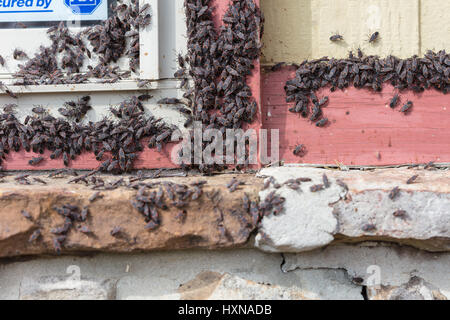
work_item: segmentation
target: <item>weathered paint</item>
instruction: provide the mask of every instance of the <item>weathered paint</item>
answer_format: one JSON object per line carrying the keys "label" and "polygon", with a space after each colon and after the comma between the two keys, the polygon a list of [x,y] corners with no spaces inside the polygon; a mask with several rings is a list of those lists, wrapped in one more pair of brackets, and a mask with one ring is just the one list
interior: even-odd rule
{"label": "weathered paint", "polygon": [[[297,163],[363,165],[385,165],[411,163],[450,162],[450,106],[448,96],[434,90],[428,90],[421,94],[402,92],[400,105],[393,110],[387,105],[394,94],[394,88],[386,85],[381,93],[375,93],[363,89],[359,90],[352,87],[343,91],[339,90],[332,92],[327,88],[322,89],[317,93],[317,97],[329,96],[331,102],[322,110],[331,123],[323,128],[317,128],[313,123],[297,114],[290,113],[288,109],[293,103],[285,103],[286,96],[283,88],[287,80],[294,77],[294,68],[287,68],[281,71],[262,75],[262,85],[263,127],[269,129],[280,129],[280,158],[289,163]],[[400,106],[408,100],[414,101],[413,110],[407,115],[399,112]],[[292,152],[297,144],[306,144],[307,152],[304,157],[294,156]]]}
{"label": "weathered paint", "polygon": [[[263,128],[280,130],[280,158],[289,163],[335,164],[339,162],[349,165],[384,165],[410,163],[424,163],[429,161],[450,162],[450,131],[447,126],[450,121],[450,106],[448,97],[436,91],[427,91],[420,95],[409,93],[402,94],[402,102],[409,98],[414,102],[414,108],[410,115],[404,115],[386,106],[393,93],[393,88],[388,86],[380,93],[372,93],[366,90],[349,89],[332,93],[323,88],[318,94],[330,96],[330,102],[323,112],[332,122],[327,128],[318,128],[303,118],[288,112],[289,105],[285,101],[284,85],[286,80],[294,75],[292,69],[262,75]],[[445,0],[428,1],[424,0],[371,0],[367,1],[349,0],[262,0],[262,7],[266,18],[262,64],[271,64],[284,61],[298,63],[304,60],[326,56],[338,58],[347,56],[350,50],[356,51],[359,47],[367,54],[386,56],[392,54],[404,58],[423,53],[430,49],[437,50],[450,48],[450,3]],[[292,155],[293,147],[303,142],[309,150],[303,158]],[[369,34],[379,30],[381,38],[376,44],[368,44]],[[329,39],[335,31],[345,37],[343,42],[333,43]]]}
{"label": "weathered paint", "polygon": [[431,1],[427,0],[421,0],[420,5],[421,51],[422,54],[429,50],[434,50],[447,49],[447,53],[450,49],[450,1],[446,0],[435,0]]}
{"label": "weathered paint", "polygon": [[[38,154],[31,152],[27,152],[23,149],[18,152],[10,152],[2,164],[3,170],[53,170],[66,168],[61,157],[53,160],[49,158],[52,152],[47,150],[42,154]],[[171,161],[171,154],[175,144],[171,143],[164,147],[162,152],[157,152],[156,149],[148,149],[147,147],[148,141],[147,144],[143,143],[145,147],[143,152],[140,153],[138,158],[134,163],[134,169],[157,168],[174,168],[178,167]],[[94,154],[85,152],[75,158],[77,159],[70,161],[69,167],[75,169],[96,169],[102,162],[97,161]],[[29,165],[28,161],[37,156],[45,157],[43,161],[37,165],[33,166]],[[105,153],[102,161],[106,161],[110,154]]]}
{"label": "weathered paint", "polygon": [[[369,0],[365,1],[355,0],[262,0],[262,6],[266,19],[262,64],[268,64],[285,61],[290,62],[300,62],[306,59],[318,58],[322,56],[345,57],[351,49],[355,51],[359,46],[367,54],[376,54],[382,56],[391,54],[404,58],[423,53],[430,49],[438,50],[450,48],[450,2],[446,0]],[[379,30],[381,38],[377,44],[369,44],[367,40],[370,33]],[[344,41],[339,43],[332,43],[329,39],[334,32],[338,32],[344,36]]]}
{"label": "weathered paint", "polygon": [[262,63],[271,63],[284,61],[289,62],[296,62],[311,57],[312,49],[311,18],[311,0],[262,0],[261,5],[265,18],[264,34],[263,39],[264,46],[263,49]]}
{"label": "weathered paint", "polygon": [[[256,61],[252,74],[248,77],[247,82],[251,89],[253,97],[254,97],[259,107],[261,104],[261,85],[260,80],[261,78],[260,61]],[[223,17],[227,10],[232,0],[212,0],[212,6],[215,6],[215,19],[216,27],[219,28]],[[260,107],[258,111],[257,117],[252,124],[244,126],[244,130],[248,128],[252,128],[258,131],[261,126],[260,115]],[[260,6],[260,0],[254,0],[257,5]]]}
{"label": "weathered paint", "polygon": [[[357,0],[337,0],[333,1],[317,0],[312,2],[312,57],[329,55],[338,58],[347,56],[350,50],[356,51],[359,47],[367,54],[376,54],[382,56],[392,54],[404,58],[417,54],[419,50],[419,37],[418,16],[419,0],[398,0],[394,1],[382,0],[361,1]],[[338,32],[344,37],[344,41],[337,43],[333,43],[329,39],[333,32]],[[368,43],[369,36],[377,30],[380,34],[380,39],[375,43]]]}

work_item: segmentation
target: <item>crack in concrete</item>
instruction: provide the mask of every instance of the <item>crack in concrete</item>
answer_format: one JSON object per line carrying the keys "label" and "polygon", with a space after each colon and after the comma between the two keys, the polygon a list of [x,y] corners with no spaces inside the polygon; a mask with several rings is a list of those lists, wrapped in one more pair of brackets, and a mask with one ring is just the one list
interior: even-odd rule
{"label": "crack in concrete", "polygon": [[349,284],[362,287],[361,288],[361,296],[362,296],[364,300],[369,300],[367,290],[367,286],[361,283],[361,284],[355,282],[354,279],[350,275],[347,269],[338,267],[335,268],[331,267],[306,267],[308,268],[297,267],[291,270],[287,271],[283,269],[284,264],[285,265],[286,261],[284,253],[281,253],[282,258],[283,260],[281,266],[281,271],[286,274],[297,270],[328,270],[343,271],[345,274],[349,282]]}
{"label": "crack in concrete", "polygon": [[283,268],[286,262],[286,261],[284,253],[279,254],[281,255],[282,261],[280,267],[282,273],[286,273],[289,271],[285,271]]}
{"label": "crack in concrete", "polygon": [[361,293],[364,299],[365,300],[369,300],[367,290],[367,286],[363,285],[362,288]]}

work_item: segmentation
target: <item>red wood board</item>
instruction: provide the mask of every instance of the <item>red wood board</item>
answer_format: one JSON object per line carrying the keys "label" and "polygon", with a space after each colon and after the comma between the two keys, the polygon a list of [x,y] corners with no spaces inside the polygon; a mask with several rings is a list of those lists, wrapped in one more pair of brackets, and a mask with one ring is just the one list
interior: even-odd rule
{"label": "red wood board", "polygon": [[[3,170],[50,170],[66,168],[61,157],[53,160],[50,157],[51,151],[45,150],[44,154],[38,154],[22,150],[18,152],[11,152],[7,155],[6,159],[2,164]],[[138,169],[153,168],[176,168],[177,166],[171,162],[171,152],[175,145],[172,143],[165,146],[161,152],[157,152],[156,149],[149,149],[145,147],[144,151],[139,154],[139,158],[134,163],[134,168]],[[80,155],[78,155],[74,161],[70,160],[69,167],[75,169],[93,169],[98,167],[102,163],[95,159],[95,155],[90,152],[85,152]],[[37,157],[42,155],[45,159],[40,164],[31,167],[28,162],[33,157]],[[109,156],[106,152],[102,161],[105,161]]]}
{"label": "red wood board", "polygon": [[[252,71],[252,75],[248,76],[247,83],[251,89],[254,98],[258,106],[258,112],[254,120],[251,124],[244,124],[243,130],[254,129],[259,136],[259,131],[262,125],[261,120],[261,71],[260,62],[259,60],[255,62],[255,66]],[[231,4],[231,0],[213,0],[210,5],[215,6],[215,23],[217,28],[219,28],[221,24],[224,15],[228,9],[230,4]],[[259,7],[260,3],[260,0],[255,0],[255,2]],[[254,165],[249,168],[258,168],[260,165]]]}
{"label": "red wood board", "polygon": [[[324,114],[330,121],[329,125],[323,128],[319,128],[298,114],[289,113],[288,109],[294,103],[287,103],[284,88],[286,81],[294,77],[295,73],[294,68],[288,67],[279,72],[262,73],[262,101],[263,127],[267,129],[280,129],[280,158],[287,163],[332,164],[340,163],[348,165],[387,165],[411,163],[450,162],[450,96],[434,90],[427,90],[419,95],[407,90],[400,94],[401,100],[398,107],[393,110],[387,105],[396,89],[387,84],[381,93],[377,93],[364,89],[349,88],[343,91],[339,90],[332,92],[326,87],[317,93],[317,97],[329,96],[330,102],[323,110]],[[299,144],[305,144],[307,151],[304,157],[294,156],[292,150]],[[412,111],[407,115],[399,112],[401,105],[409,100],[414,103]]]}

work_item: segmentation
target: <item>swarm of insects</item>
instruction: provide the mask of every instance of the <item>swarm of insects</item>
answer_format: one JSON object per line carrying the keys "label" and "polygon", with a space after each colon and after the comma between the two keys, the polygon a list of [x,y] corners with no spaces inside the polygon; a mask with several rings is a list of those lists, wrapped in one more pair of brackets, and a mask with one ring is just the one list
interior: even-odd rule
{"label": "swarm of insects", "polygon": [[[88,96],[80,98],[77,102],[71,101],[66,104],[68,110],[76,110],[71,113],[71,119],[75,118],[75,122],[54,117],[47,114],[43,107],[38,106],[32,109],[36,116],[27,116],[23,124],[11,113],[0,113],[0,164],[10,151],[17,152],[22,149],[42,154],[46,150],[52,151],[50,158],[54,159],[61,158],[66,166],[84,151],[93,152],[101,163],[99,169],[100,171],[115,172],[122,172],[131,170],[138,153],[144,149],[141,140],[145,138],[150,138],[148,148],[156,148],[161,151],[163,145],[169,142],[172,133],[175,128],[167,125],[160,119],[145,115],[141,100],[148,98],[144,96],[134,96],[122,102],[113,112],[119,121],[104,119],[96,123],[80,124],[76,122],[76,118],[82,119],[86,110],[90,108]],[[42,162],[43,157],[36,157],[29,161],[32,166]],[[108,159],[107,152],[112,155]],[[26,182],[25,178],[19,181]]]}
{"label": "swarm of insects", "polygon": [[[87,210],[85,207],[82,211],[77,205],[69,204],[65,204],[62,206],[53,208],[56,212],[64,218],[64,222],[62,226],[51,229],[51,233],[55,235],[53,239],[53,246],[56,253],[60,254],[64,243],[70,230],[74,227],[76,223],[85,222],[87,214]],[[90,233],[88,226],[78,226],[78,231],[85,233]]]}
{"label": "swarm of insects", "polygon": [[203,194],[203,185],[206,183],[194,183],[190,186],[168,182],[163,182],[154,184],[138,183],[132,186],[133,188],[138,189],[135,199],[131,202],[133,207],[144,216],[145,222],[146,224],[145,229],[152,231],[158,228],[161,223],[161,219],[160,212],[164,210],[168,210],[169,205],[177,208],[180,212],[176,215],[176,219],[183,224],[187,215],[186,207],[188,206],[190,201],[194,201],[200,198]]}
{"label": "swarm of insects", "polygon": [[280,196],[276,194],[276,191],[271,191],[265,198],[263,202],[261,202],[257,205],[260,218],[267,216],[270,214],[278,215],[277,214],[281,213],[284,207],[285,198]]}
{"label": "swarm of insects", "polygon": [[[323,117],[322,106],[315,95],[315,92],[324,87],[330,87],[332,92],[338,89],[343,90],[348,87],[362,88],[377,92],[382,91],[382,83],[391,83],[398,91],[407,90],[418,92],[433,88],[445,93],[450,92],[450,55],[443,50],[437,52],[429,51],[421,58],[414,56],[408,59],[402,59],[392,56],[381,58],[377,56],[365,56],[360,49],[355,57],[352,52],[347,59],[337,59],[325,57],[308,61],[303,61],[297,69],[295,78],[287,81],[284,88],[286,93],[286,102],[294,102],[294,106],[289,108],[289,112],[298,113],[305,118],[309,118],[313,122],[320,121],[319,118]],[[389,103],[391,108],[395,108],[400,100],[397,93]],[[402,107],[402,112],[407,112],[411,110],[412,103],[407,103]],[[371,38],[373,43],[378,39],[379,33],[374,33]],[[317,122],[317,126],[323,126],[323,122]]]}
{"label": "swarm of insects", "polygon": [[[41,46],[35,56],[29,60],[23,65],[19,65],[19,71],[15,74],[15,78],[19,78],[17,85],[63,84],[67,83],[71,84],[87,82],[91,78],[98,78],[105,83],[111,83],[130,76],[130,72],[121,72],[118,67],[113,67],[108,64],[115,63],[121,58],[125,56],[129,57],[129,64],[131,72],[137,72],[139,68],[139,30],[149,25],[151,21],[151,16],[149,12],[149,3],[139,7],[139,0],[132,0],[128,5],[119,0],[112,8],[112,14],[107,20],[87,29],[74,34],[67,28],[63,22],[48,29],[47,33],[51,43],[50,47]],[[16,48],[13,54],[14,59],[21,60],[29,57],[22,51]],[[87,73],[82,72],[87,60],[94,59],[95,55],[98,61],[98,65],[87,65]]]}
{"label": "swarm of insects", "polygon": [[[246,81],[260,53],[264,19],[260,10],[253,0],[232,0],[223,18],[224,25],[220,28],[220,33],[214,28],[213,9],[209,0],[185,0],[188,36],[188,56],[178,56],[181,71],[176,74],[183,78],[192,77],[193,88],[189,88],[186,80],[183,86],[186,90],[182,100],[177,98],[163,98],[158,103],[184,105],[181,110],[188,118],[186,123],[193,120],[201,121],[206,129],[220,129],[224,134],[227,128],[234,129],[241,128],[243,124],[252,122],[257,113],[257,104]],[[142,139],[148,139],[148,147],[161,150],[170,139],[176,127],[167,125],[160,119],[145,116],[142,101],[151,98],[147,94],[125,100],[118,106],[109,108],[116,120],[103,119],[95,123],[83,124],[81,120],[90,108],[90,100],[87,95],[76,101],[68,101],[58,110],[66,119],[57,119],[47,113],[43,107],[37,107],[34,111],[38,116],[28,116],[22,125],[13,114],[2,114],[0,120],[0,165],[8,152],[23,149],[42,154],[46,149],[51,151],[50,159],[61,158],[66,166],[84,151],[93,152],[100,163],[98,171],[122,172],[131,170],[139,152],[143,150]],[[104,22],[74,35],[63,23],[49,29],[47,33],[51,41],[50,47],[41,46],[35,56],[19,67],[15,77],[21,79],[15,84],[27,85],[73,83],[87,82],[89,78],[100,78],[105,82],[113,82],[130,75],[111,65],[125,55],[129,55],[131,71],[137,71],[139,58],[139,30],[147,26],[151,19],[148,5],[140,6],[137,0],[132,0],[130,5],[119,2],[112,8],[113,14]],[[223,169],[224,165],[201,165],[197,168],[205,173]],[[87,73],[82,72],[83,67],[95,54],[100,62],[95,66],[87,65]],[[248,166],[248,157],[237,168]],[[2,89],[15,96],[12,92],[2,85]],[[140,81],[140,86],[145,86],[147,81]],[[77,181],[87,181],[87,177],[82,177]]]}
{"label": "swarm of insects", "polygon": [[80,122],[89,110],[92,108],[90,104],[90,96],[84,96],[76,101],[68,101],[64,103],[64,107],[59,108],[58,110],[60,114],[69,119],[72,119],[76,121],[74,122]]}
{"label": "swarm of insects", "polygon": [[[187,127],[194,121],[201,121],[205,129],[219,129],[225,136],[226,128],[234,129],[241,128],[244,123],[251,123],[257,114],[257,104],[246,81],[254,66],[254,61],[260,56],[263,17],[261,12],[253,0],[232,0],[230,5],[223,18],[223,25],[218,33],[214,26],[213,15],[213,9],[210,5],[211,0],[185,0],[185,6],[187,19],[188,41],[188,57],[178,56],[178,62],[181,68],[176,72],[176,77],[184,77],[187,73],[193,80],[193,88],[188,88],[185,80],[182,86],[187,89],[183,96],[188,102],[185,114],[187,118],[185,125]],[[210,165],[201,165],[197,168],[204,173],[210,173],[215,170],[221,170],[224,166]],[[163,103],[180,102],[169,98],[161,101]],[[248,159],[241,166],[247,166]]]}

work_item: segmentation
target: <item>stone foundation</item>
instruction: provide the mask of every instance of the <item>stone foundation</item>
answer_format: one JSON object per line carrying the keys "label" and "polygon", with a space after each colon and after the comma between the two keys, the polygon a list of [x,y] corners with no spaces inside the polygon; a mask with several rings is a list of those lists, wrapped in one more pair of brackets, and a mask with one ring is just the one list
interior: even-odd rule
{"label": "stone foundation", "polygon": [[[187,220],[181,225],[172,218],[176,211],[165,210],[161,227],[153,232],[145,231],[143,220],[130,204],[136,192],[125,187],[104,193],[104,197],[89,203],[93,190],[88,186],[68,184],[64,179],[44,186],[18,184],[10,175],[0,187],[0,299],[283,299],[296,300],[319,299],[423,299],[444,300],[450,298],[450,183],[449,170],[392,169],[369,171],[341,171],[305,168],[268,168],[255,175],[237,175],[245,184],[232,193],[225,186],[235,174],[200,178],[208,180],[204,193],[220,190],[227,238],[217,230],[217,219],[208,197],[189,204]],[[93,235],[89,236],[74,230],[69,231],[61,256],[56,256],[51,246],[52,229],[62,222],[52,207],[68,201],[90,206],[91,214],[88,223]],[[250,227],[238,213],[244,193],[254,199],[264,200],[273,191],[286,198],[284,209],[281,213],[264,217],[260,226]],[[317,192],[310,192],[311,186],[322,182],[323,173],[328,176],[330,187]],[[285,182],[299,177],[310,178],[311,182],[302,182],[299,189],[293,190]],[[30,245],[27,239],[37,226],[43,231],[41,240]],[[187,184],[201,177],[171,177],[162,179]],[[110,231],[116,225],[122,226],[126,236],[119,238],[111,236]],[[264,190],[263,183],[271,177],[276,182]],[[400,193],[392,199],[388,195],[397,185]],[[405,183],[414,174],[420,175],[414,184]],[[402,209],[407,214],[398,218],[392,212]],[[28,219],[21,214],[20,210],[26,210],[32,215]],[[366,224],[371,224],[375,227],[367,231]],[[103,177],[114,181],[118,177]],[[202,241],[192,241],[193,237]]]}
{"label": "stone foundation", "polygon": [[32,259],[34,260],[2,263],[0,267],[0,299],[178,299],[293,299],[297,300],[320,299],[430,299],[445,300],[450,298],[450,280],[449,276],[450,253],[428,253],[408,247],[382,245],[377,243],[365,243],[356,246],[346,245],[336,245],[306,253],[290,254],[266,253],[253,249],[238,249],[218,251],[195,250],[136,254],[103,254],[81,257],[70,256]]}

